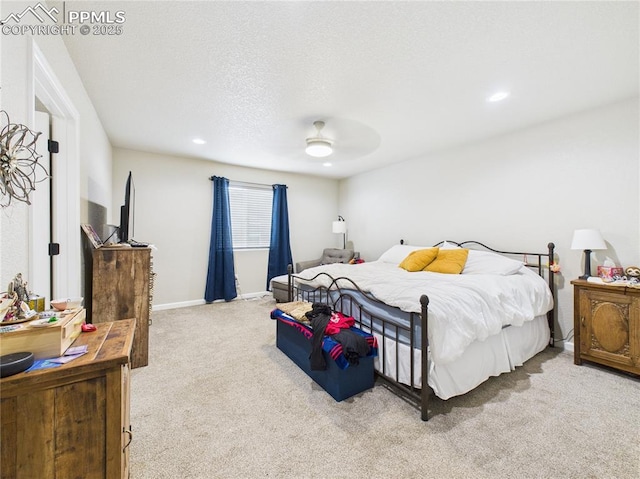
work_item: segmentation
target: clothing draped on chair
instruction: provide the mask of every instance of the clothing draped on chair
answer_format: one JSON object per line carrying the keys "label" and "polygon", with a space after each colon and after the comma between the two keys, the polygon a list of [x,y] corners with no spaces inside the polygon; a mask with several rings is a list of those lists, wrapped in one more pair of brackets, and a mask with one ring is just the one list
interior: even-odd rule
{"label": "clothing draped on chair", "polygon": [[267,290],[269,290],[270,284],[270,280],[274,277],[281,275],[286,274],[288,265],[292,263],[292,257],[290,243],[288,214],[287,195],[287,185],[275,184],[273,187],[273,198],[272,217],[267,279]]}
{"label": "clothing draped on chair", "polygon": [[230,182],[227,178],[215,176],[211,178],[214,187],[213,202],[213,210],[208,268],[204,300],[209,303],[220,298],[229,301],[237,297],[235,278],[231,223],[230,207],[228,187]]}

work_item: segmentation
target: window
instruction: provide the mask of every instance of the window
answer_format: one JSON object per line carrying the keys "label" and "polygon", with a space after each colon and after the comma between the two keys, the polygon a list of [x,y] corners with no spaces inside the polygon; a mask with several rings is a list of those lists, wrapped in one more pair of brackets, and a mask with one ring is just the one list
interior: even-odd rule
{"label": "window", "polygon": [[229,195],[232,231],[233,249],[269,248],[270,242],[273,191],[272,186],[229,181]]}

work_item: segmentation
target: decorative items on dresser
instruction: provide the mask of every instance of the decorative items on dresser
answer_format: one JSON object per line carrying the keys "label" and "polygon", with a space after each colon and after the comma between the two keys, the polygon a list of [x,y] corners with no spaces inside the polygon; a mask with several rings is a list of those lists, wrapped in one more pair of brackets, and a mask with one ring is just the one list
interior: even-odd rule
{"label": "decorative items on dresser", "polygon": [[132,439],[130,420],[130,381],[129,362],[135,326],[135,319],[99,324],[94,332],[81,334],[74,344],[88,346],[88,353],[60,367],[18,373],[0,380],[0,438],[0,478],[24,479],[41,478],[69,478],[73,477],[115,479],[129,477],[129,445]]}
{"label": "decorative items on dresser", "polygon": [[574,280],[574,329],[575,333],[574,346],[574,364],[581,365],[583,360],[608,366],[620,370],[640,375],[640,288],[621,285],[598,284],[582,280]]}
{"label": "decorative items on dresser", "polygon": [[95,324],[132,318],[137,319],[131,359],[132,369],[148,365],[148,333],[152,296],[152,284],[153,280],[151,248],[147,247],[137,248],[122,246],[105,246],[92,250],[85,257],[85,301],[88,322]]}

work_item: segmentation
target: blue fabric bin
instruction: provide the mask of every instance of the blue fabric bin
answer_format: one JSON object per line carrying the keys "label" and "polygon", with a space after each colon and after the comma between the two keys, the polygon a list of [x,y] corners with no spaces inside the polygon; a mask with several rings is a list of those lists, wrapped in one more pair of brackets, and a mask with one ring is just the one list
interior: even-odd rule
{"label": "blue fabric bin", "polygon": [[310,377],[337,401],[341,401],[373,387],[375,379],[374,374],[374,357],[377,353],[377,349],[372,355],[359,358],[359,365],[349,365],[346,369],[342,369],[324,350],[323,353],[327,366],[326,370],[317,371],[311,370],[309,358],[312,347],[311,341],[298,329],[277,319],[276,345],[283,352]]}

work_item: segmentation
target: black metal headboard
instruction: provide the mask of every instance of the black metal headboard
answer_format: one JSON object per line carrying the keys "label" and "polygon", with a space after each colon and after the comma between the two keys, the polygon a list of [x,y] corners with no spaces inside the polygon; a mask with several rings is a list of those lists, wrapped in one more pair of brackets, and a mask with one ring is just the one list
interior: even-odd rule
{"label": "black metal headboard", "polygon": [[[555,276],[555,271],[550,267],[555,261],[555,245],[552,241],[547,244],[548,251],[544,253],[536,252],[503,251],[492,248],[478,241],[472,240],[460,242],[449,240],[443,240],[433,246],[437,247],[445,243],[454,244],[460,247],[475,249],[479,248],[499,254],[509,256],[516,256],[522,259],[526,266],[536,271],[538,275],[544,278],[545,269],[547,272],[547,279],[550,290],[554,299],[554,307],[547,313],[547,317],[551,333],[550,342],[550,346],[554,347],[554,333],[556,301]],[[404,240],[400,239],[400,244],[404,244]],[[547,263],[545,265],[545,258]]]}

